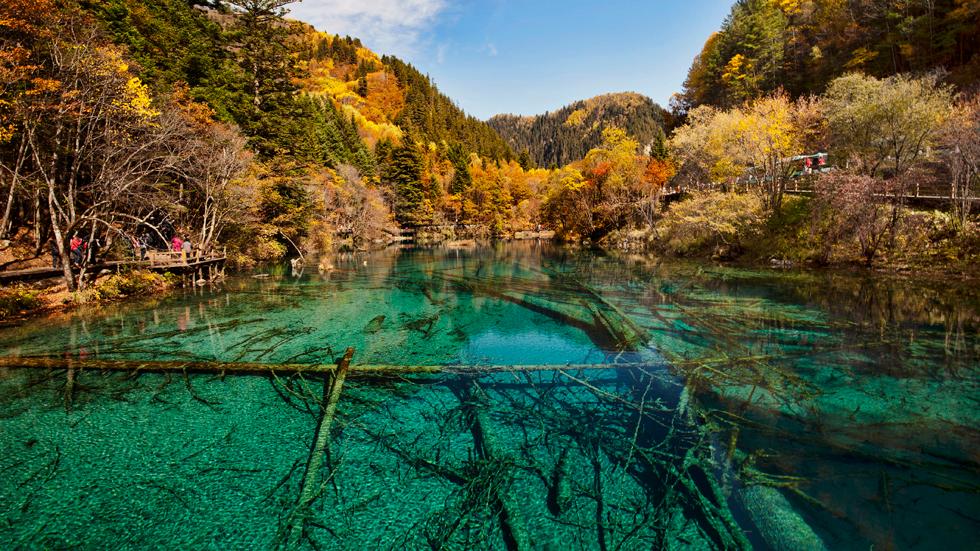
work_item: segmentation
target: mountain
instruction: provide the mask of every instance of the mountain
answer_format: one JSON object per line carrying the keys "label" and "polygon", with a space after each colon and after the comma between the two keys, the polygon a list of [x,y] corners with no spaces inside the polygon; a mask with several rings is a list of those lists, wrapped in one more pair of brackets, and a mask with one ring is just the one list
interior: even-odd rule
{"label": "mountain", "polygon": [[515,151],[526,152],[538,167],[562,166],[584,157],[587,152],[601,143],[603,129],[614,126],[625,130],[640,142],[646,153],[663,138],[663,130],[666,113],[664,109],[647,97],[637,93],[628,92],[602,95],[573,103],[556,111],[534,116],[496,115],[488,121],[490,126],[500,133]]}

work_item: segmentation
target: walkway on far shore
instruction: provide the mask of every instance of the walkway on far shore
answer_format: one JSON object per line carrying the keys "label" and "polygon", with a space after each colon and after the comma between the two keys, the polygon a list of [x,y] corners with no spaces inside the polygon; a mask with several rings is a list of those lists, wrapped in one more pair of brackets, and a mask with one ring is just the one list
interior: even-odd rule
{"label": "walkway on far shore", "polygon": [[[105,270],[118,272],[124,269],[136,268],[158,272],[169,272],[177,274],[195,273],[210,267],[221,267],[227,259],[223,252],[210,255],[193,255],[185,260],[180,253],[162,252],[151,252],[147,260],[108,261],[89,265],[86,269],[89,273],[97,274]],[[0,284],[6,285],[17,282],[35,281],[63,277],[63,272],[62,268],[42,267],[18,270],[0,271]]]}

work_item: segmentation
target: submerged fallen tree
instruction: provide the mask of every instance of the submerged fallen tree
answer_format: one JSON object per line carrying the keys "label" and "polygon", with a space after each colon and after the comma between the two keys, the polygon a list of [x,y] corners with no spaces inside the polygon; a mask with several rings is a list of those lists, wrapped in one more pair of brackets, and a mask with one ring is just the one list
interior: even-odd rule
{"label": "submerged fallen tree", "polygon": [[514,483],[512,459],[508,458],[492,429],[490,420],[485,410],[488,404],[487,396],[475,381],[470,381],[468,385],[456,385],[453,389],[469,419],[469,425],[478,455],[483,460],[490,463],[497,461],[507,465],[500,476],[501,480],[490,489],[499,510],[498,515],[505,543],[509,549],[516,551],[528,550],[534,548],[525,526],[524,515],[509,493],[509,487]]}
{"label": "submerged fallen tree", "polygon": [[308,520],[311,515],[310,508],[312,504],[323,492],[327,482],[321,483],[319,474],[329,451],[330,432],[345,380],[354,352],[354,348],[348,348],[329,381],[324,381],[321,415],[305,473],[299,498],[288,524],[288,549],[297,549],[303,536]]}
{"label": "submerged fallen tree", "polygon": [[[320,364],[245,362],[225,362],[214,360],[191,361],[183,360],[148,360],[85,358],[66,358],[58,356],[28,356],[22,357],[0,358],[0,368],[100,370],[138,372],[201,372],[224,373],[266,373],[275,372],[309,374],[323,374],[332,373],[339,368],[334,364]],[[349,370],[351,376],[364,376],[394,374],[420,374],[435,373],[460,374],[517,371],[569,371],[641,367],[645,368],[658,367],[654,362],[578,364],[514,364],[500,365],[478,364],[420,365],[370,364],[350,365]]]}

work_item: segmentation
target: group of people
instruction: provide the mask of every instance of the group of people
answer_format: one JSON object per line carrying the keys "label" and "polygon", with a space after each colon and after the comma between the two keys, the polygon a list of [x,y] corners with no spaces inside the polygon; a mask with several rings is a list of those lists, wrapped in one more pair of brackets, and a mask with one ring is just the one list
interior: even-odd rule
{"label": "group of people", "polygon": [[[101,248],[101,242],[97,237],[90,243],[84,239],[76,232],[72,236],[69,242],[69,258],[72,267],[78,269],[83,265],[95,261]],[[52,267],[56,269],[61,267],[61,253],[55,240],[53,238],[50,243],[50,251],[52,259]]]}
{"label": "group of people", "polygon": [[[77,232],[72,235],[68,245],[71,268],[78,269],[87,264],[95,263],[101,248],[101,241],[97,238],[93,239],[91,243],[85,240]],[[151,247],[152,237],[145,232],[138,236],[128,235],[133,257],[140,262],[148,259],[148,252]],[[183,239],[179,233],[175,233],[170,241],[170,250],[181,254],[182,259],[185,263],[193,250],[192,241]],[[50,251],[52,262],[52,268],[61,269],[62,254],[56,242],[53,238],[50,242]]]}
{"label": "group of people", "polygon": [[171,250],[174,252],[180,252],[181,254],[182,260],[186,262],[193,249],[191,241],[182,239],[179,234],[174,234],[171,240]]}
{"label": "group of people", "polygon": [[130,243],[132,250],[133,257],[139,261],[143,261],[147,259],[147,252],[149,247],[150,237],[147,233],[143,232],[138,237],[130,235]]}

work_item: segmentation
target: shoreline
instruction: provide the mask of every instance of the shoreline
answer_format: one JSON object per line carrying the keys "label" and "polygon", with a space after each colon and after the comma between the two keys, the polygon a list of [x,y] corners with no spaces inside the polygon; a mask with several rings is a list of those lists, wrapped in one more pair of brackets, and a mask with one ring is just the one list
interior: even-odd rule
{"label": "shoreline", "polygon": [[[633,260],[658,263],[662,262],[714,266],[797,274],[870,278],[882,278],[940,285],[944,281],[970,282],[980,280],[980,269],[971,271],[949,266],[925,266],[906,263],[878,262],[870,266],[858,261],[840,261],[822,264],[784,260],[773,258],[769,262],[744,255],[726,259],[714,258],[709,254],[673,255],[656,251],[564,241],[555,238],[553,231],[539,232],[516,232],[513,236],[497,239],[449,239],[419,243],[393,243],[383,248],[359,251],[368,254],[375,251],[396,247],[443,248],[469,250],[498,243],[546,242],[555,246],[571,250],[591,249],[602,254]],[[99,294],[99,285],[118,274],[107,274],[98,276],[83,292],[70,292],[58,277],[10,286],[0,292],[0,301],[4,298],[3,293],[29,293],[38,295],[38,306],[0,318],[0,325],[15,325],[38,317],[69,313],[82,307],[108,305],[135,299],[145,299],[153,293],[169,294],[181,287],[176,281],[169,281],[163,286],[130,294],[122,293],[103,296]],[[244,269],[239,275],[249,278],[256,269]],[[134,270],[128,274],[150,273],[140,270]]]}

